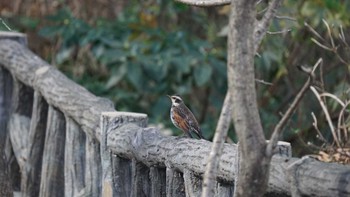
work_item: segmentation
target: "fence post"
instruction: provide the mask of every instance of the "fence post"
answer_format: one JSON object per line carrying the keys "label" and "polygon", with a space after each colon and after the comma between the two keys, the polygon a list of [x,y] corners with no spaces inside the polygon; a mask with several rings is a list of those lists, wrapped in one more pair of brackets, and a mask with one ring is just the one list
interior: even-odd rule
{"label": "fence post", "polygon": [[182,173],[179,172],[174,169],[167,167],[166,170],[166,197],[185,197],[186,195],[184,181]]}
{"label": "fence post", "polygon": [[64,114],[52,106],[49,106],[48,114],[47,125],[44,150],[43,157],[42,169],[41,174],[40,197],[44,197],[48,196],[53,197],[57,196],[58,197],[64,196],[64,161],[65,139],[65,128],[66,130]]}
{"label": "fence post", "polygon": [[0,66],[0,196],[3,196],[7,197],[12,195],[12,185],[10,179],[10,172],[8,168],[7,162],[8,158],[6,156],[5,149],[5,145],[7,137],[8,137],[7,126],[9,118],[10,110],[9,105],[10,107],[12,92],[12,79],[10,73],[6,70]]}
{"label": "fence post", "polygon": [[65,157],[64,169],[65,179],[65,196],[69,197],[72,196],[82,196],[87,195],[85,189],[84,191],[85,185],[85,161],[86,163],[85,152],[86,138],[85,134],[80,127],[71,117],[65,116],[66,124],[66,134]]}
{"label": "fence post", "polygon": [[34,99],[32,115],[29,132],[28,141],[28,158],[23,169],[22,174],[21,186],[22,196],[29,197],[34,197],[39,196],[41,176],[42,162],[44,147],[46,127],[47,123],[48,107],[47,103],[38,91],[35,91],[34,95]]}
{"label": "fence post", "polygon": [[[0,196],[5,196],[12,195],[13,186],[12,183],[19,188],[20,183],[19,182],[19,169],[12,151],[12,146],[10,142],[8,130],[8,126],[10,118],[11,108],[13,81],[10,73],[2,67],[1,62],[0,63],[0,156]],[[23,45],[27,45],[27,39],[25,34],[18,33],[14,32],[6,32],[0,31],[0,40],[7,39],[14,40],[18,42]],[[8,169],[8,166],[11,166],[11,169]],[[11,161],[12,161],[10,165],[7,164]]]}
{"label": "fence post", "polygon": [[[101,116],[101,120],[100,124],[102,136],[101,137],[101,151],[102,173],[102,197],[125,196],[130,196],[132,192],[128,185],[131,186],[131,162],[126,162],[125,159],[121,158],[116,159],[110,152],[107,146],[107,137],[110,131],[128,123],[134,123],[141,127],[146,127],[147,125],[148,119],[146,114],[123,112],[103,112]],[[115,167],[126,168],[124,169],[115,169]],[[118,162],[120,163],[113,163]]]}

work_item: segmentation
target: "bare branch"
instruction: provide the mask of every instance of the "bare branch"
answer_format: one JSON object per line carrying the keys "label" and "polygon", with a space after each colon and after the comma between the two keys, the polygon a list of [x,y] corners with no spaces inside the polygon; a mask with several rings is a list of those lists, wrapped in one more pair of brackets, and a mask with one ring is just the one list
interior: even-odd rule
{"label": "bare branch", "polygon": [[315,39],[313,38],[311,38],[311,42],[312,41],[319,46],[324,49],[329,51],[333,51],[335,50],[322,44]]}
{"label": "bare branch", "polygon": [[313,126],[317,132],[319,137],[318,138],[325,143],[329,144],[328,143],[327,140],[326,140],[320,131],[317,125],[318,125],[318,122],[316,117],[314,113],[312,112],[311,114],[314,121],[312,125],[313,125]]}
{"label": "bare branch", "polygon": [[340,25],[340,32],[339,36],[342,41],[345,45],[345,46],[349,48],[349,46],[347,42],[346,41],[346,40],[343,29],[342,25]]}
{"label": "bare branch", "polygon": [[315,29],[312,28],[309,24],[305,22],[304,25],[316,36],[323,41],[325,41],[323,37],[319,34],[318,33]]}
{"label": "bare branch", "polygon": [[334,52],[338,58],[343,64],[348,65],[349,63],[341,57],[339,53],[338,53],[336,49]]}
{"label": "bare branch", "polygon": [[274,84],[273,83],[264,81],[264,80],[259,79],[255,79],[256,82],[266,85],[270,86]]}
{"label": "bare branch", "polygon": [[280,6],[281,0],[272,0],[269,4],[268,8],[262,19],[259,21],[255,28],[255,41],[254,39],[255,45],[255,51],[257,51],[257,49],[261,41],[265,35],[268,28],[271,22],[275,15],[277,8]]}
{"label": "bare branch", "polygon": [[288,16],[281,16],[275,15],[275,18],[278,19],[282,20],[286,20],[295,21],[293,22],[298,21],[296,19]]}
{"label": "bare branch", "polygon": [[323,23],[326,25],[327,31],[331,40],[331,44],[333,48],[337,48],[336,47],[334,43],[333,36],[332,36],[330,28],[326,20],[322,19]]}
{"label": "bare branch", "polygon": [[231,1],[229,0],[174,0],[188,5],[190,5],[202,7],[208,7],[212,6],[227,5],[231,3]]}
{"label": "bare branch", "polygon": [[284,30],[272,32],[271,31],[267,31],[267,34],[273,35],[277,34],[281,34],[290,32],[292,30],[290,29],[286,29]]}
{"label": "bare branch", "polygon": [[0,17],[0,20],[3,25],[10,31],[12,31],[12,29],[6,24],[4,20]]}
{"label": "bare branch", "polygon": [[272,155],[275,148],[282,132],[288,120],[291,116],[299,103],[306,92],[310,86],[313,79],[312,80],[313,73],[316,69],[322,62],[322,58],[320,58],[313,67],[312,72],[302,88],[296,96],[294,100],[283,116],[282,118],[275,127],[271,137],[270,141],[267,146],[266,153],[268,155]]}
{"label": "bare branch", "polygon": [[215,196],[215,182],[219,165],[219,163],[222,153],[223,147],[232,118],[231,119],[232,104],[232,100],[230,94],[226,94],[226,95],[218,123],[215,133],[213,141],[212,146],[208,159],[208,161],[204,175],[202,197]]}
{"label": "bare branch", "polygon": [[323,111],[324,111],[326,118],[332,134],[335,142],[336,142],[337,146],[340,147],[340,145],[337,135],[336,135],[334,127],[328,111],[327,108],[321,98],[321,97],[315,88],[311,86],[310,88],[315,95],[319,102]]}
{"label": "bare branch", "polygon": [[343,107],[346,105],[336,96],[332,94],[328,93],[323,93],[319,95],[321,96],[319,97],[328,97],[332,98],[336,101]]}
{"label": "bare branch", "polygon": [[[338,121],[337,129],[337,133],[340,139],[341,139],[341,130],[342,126],[341,123],[344,122],[344,112],[349,105],[350,103],[350,101],[347,101],[341,110],[339,114]],[[343,142],[346,142],[348,138],[347,130],[346,127],[342,130],[344,130],[344,134],[343,135],[345,139],[344,138]]]}

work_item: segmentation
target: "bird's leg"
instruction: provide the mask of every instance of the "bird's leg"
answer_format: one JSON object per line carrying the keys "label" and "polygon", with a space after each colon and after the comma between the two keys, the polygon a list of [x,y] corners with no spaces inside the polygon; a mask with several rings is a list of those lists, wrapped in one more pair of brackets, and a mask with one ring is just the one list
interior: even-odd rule
{"label": "bird's leg", "polygon": [[176,139],[189,138],[187,137],[192,138],[193,138],[191,134],[188,132],[184,132],[182,135],[176,136]]}
{"label": "bird's leg", "polygon": [[193,138],[192,134],[190,133],[192,132],[186,132],[186,133],[189,138]]}

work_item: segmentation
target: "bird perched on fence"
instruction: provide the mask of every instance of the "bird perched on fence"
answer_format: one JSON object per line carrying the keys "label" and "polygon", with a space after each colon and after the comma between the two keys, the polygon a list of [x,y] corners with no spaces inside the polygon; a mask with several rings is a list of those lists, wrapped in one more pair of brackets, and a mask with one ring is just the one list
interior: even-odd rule
{"label": "bird perched on fence", "polygon": [[197,121],[193,114],[184,103],[182,99],[178,96],[173,95],[173,96],[166,95],[171,99],[172,105],[170,111],[170,117],[172,122],[176,127],[180,129],[187,135],[192,138],[193,138],[193,133],[197,135],[200,139],[205,139],[202,135],[201,130]]}

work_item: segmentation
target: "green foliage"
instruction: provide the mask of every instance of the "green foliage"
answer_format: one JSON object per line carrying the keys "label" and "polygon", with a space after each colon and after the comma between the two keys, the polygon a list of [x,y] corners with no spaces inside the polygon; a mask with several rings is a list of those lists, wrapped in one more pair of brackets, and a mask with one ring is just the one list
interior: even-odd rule
{"label": "green foliage", "polygon": [[[218,99],[222,100],[226,90],[226,75],[225,54],[221,46],[217,46],[184,31],[173,27],[168,27],[171,31],[158,26],[151,26],[140,19],[134,18],[135,14],[131,14],[129,18],[122,16],[115,21],[99,21],[94,25],[90,25],[79,19],[73,17],[69,9],[64,9],[48,18],[53,24],[40,30],[40,35],[50,38],[60,38],[60,48],[55,58],[56,64],[63,70],[67,72],[76,80],[83,84],[96,94],[111,98],[116,104],[117,110],[124,110],[148,113],[152,122],[170,125],[169,117],[170,101],[165,95],[170,94],[178,94],[184,97],[186,102],[193,110],[204,126],[208,128],[203,134],[208,137],[213,135],[214,122],[205,120],[214,120],[218,118],[219,107],[214,113],[206,113],[213,104],[207,102],[206,106],[202,105],[207,100],[207,96],[215,97],[215,103]],[[104,68],[106,72],[85,68],[80,76],[74,75],[74,67],[80,64],[77,51],[81,50],[88,46],[92,55],[100,68]],[[186,6],[176,4],[174,12],[186,10]],[[219,91],[210,91],[218,87]],[[218,53],[218,49],[223,51]]]}
{"label": "green foliage", "polygon": [[[145,2],[131,1],[114,20],[102,19],[90,23],[75,17],[69,9],[63,9],[48,18],[49,24],[40,30],[40,35],[49,38],[58,49],[51,61],[70,77],[86,87],[95,94],[110,98],[115,102],[117,110],[144,112],[149,115],[151,123],[161,123],[179,133],[171,124],[169,120],[170,100],[164,95],[171,94],[180,94],[199,120],[205,137],[209,138],[213,135],[227,88],[226,73],[226,38],[216,36],[220,29],[227,25],[227,18],[221,14],[221,8],[204,9],[195,8],[171,1],[149,1]],[[265,132],[268,137],[276,124],[289,105],[304,82],[307,76],[296,69],[297,65],[313,65],[321,56],[324,60],[323,71],[325,90],[332,93],[345,100],[348,96],[349,82],[349,64],[345,65],[333,52],[324,50],[310,40],[316,36],[303,24],[307,23],[317,31],[323,39],[321,43],[330,43],[330,38],[322,19],[329,22],[339,54],[344,58],[348,57],[349,49],[340,42],[337,36],[340,32],[339,27],[343,27],[345,35],[349,35],[350,17],[350,2],[329,0],[301,1],[286,0],[278,11],[278,16],[287,16],[295,20],[274,19],[269,31],[280,31],[286,29],[292,29],[289,33],[266,35],[255,58],[256,70],[256,78],[272,83],[272,86],[257,83],[259,109]],[[326,138],[331,137],[318,102],[312,94],[308,93],[289,122],[284,135],[284,140],[292,142],[295,153],[300,154],[311,152],[305,144],[310,141],[315,144],[320,144],[312,125],[312,119],[310,113],[314,112],[319,119],[319,128]],[[37,20],[22,20],[21,24],[31,29],[38,27]],[[339,106],[330,100],[328,103],[331,115],[339,114]],[[258,6],[258,19],[266,7],[266,2],[262,1]],[[235,140],[235,136],[231,130],[228,135]]]}

